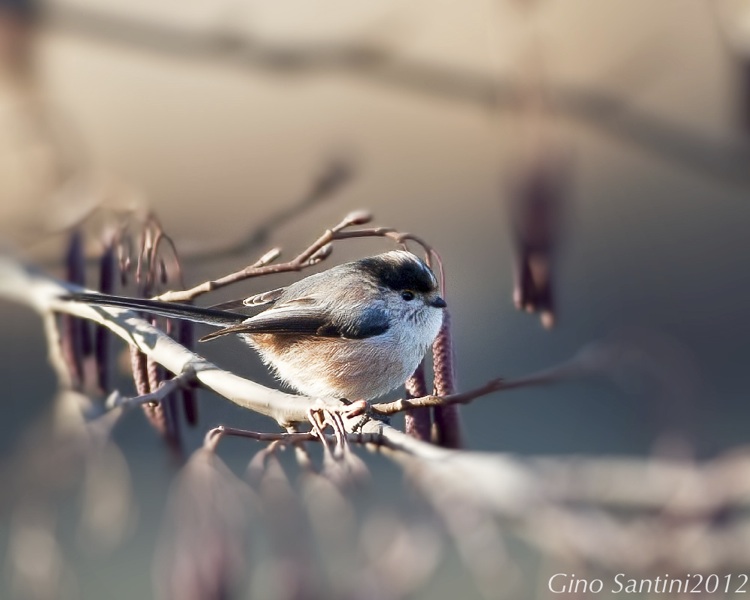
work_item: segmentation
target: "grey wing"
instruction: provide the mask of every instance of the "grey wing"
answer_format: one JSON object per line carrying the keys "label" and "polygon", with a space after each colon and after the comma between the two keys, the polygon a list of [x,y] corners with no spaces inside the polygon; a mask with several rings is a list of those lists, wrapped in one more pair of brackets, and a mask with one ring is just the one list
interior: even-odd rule
{"label": "grey wing", "polygon": [[209,308],[224,310],[233,310],[269,304],[276,302],[283,294],[287,289],[287,287],[282,287],[254,295],[246,298],[234,300],[215,305]]}
{"label": "grey wing", "polygon": [[247,298],[243,302],[244,306],[254,306],[267,304],[277,302],[287,289],[287,287],[283,287],[265,292],[263,292]]}
{"label": "grey wing", "polygon": [[239,324],[216,331],[204,337],[200,341],[206,341],[232,333],[292,335],[309,335],[323,337],[338,337],[361,339],[381,334],[389,329],[387,312],[379,308],[368,307],[346,311],[331,312],[328,304],[321,303],[313,297],[292,300],[275,306]]}

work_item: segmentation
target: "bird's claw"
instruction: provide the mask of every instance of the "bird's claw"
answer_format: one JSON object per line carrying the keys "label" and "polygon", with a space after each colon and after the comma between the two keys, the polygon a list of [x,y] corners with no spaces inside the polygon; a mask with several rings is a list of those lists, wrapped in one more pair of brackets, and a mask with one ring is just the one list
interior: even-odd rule
{"label": "bird's claw", "polygon": [[350,403],[342,410],[342,414],[345,418],[350,419],[357,417],[361,417],[353,426],[351,430],[354,433],[358,433],[362,428],[366,422],[372,418],[371,404],[364,400],[360,400]]}
{"label": "bird's claw", "polygon": [[346,408],[341,411],[346,417],[350,418],[362,415],[368,415],[371,413],[370,404],[364,400],[359,400],[354,402],[349,403]]}

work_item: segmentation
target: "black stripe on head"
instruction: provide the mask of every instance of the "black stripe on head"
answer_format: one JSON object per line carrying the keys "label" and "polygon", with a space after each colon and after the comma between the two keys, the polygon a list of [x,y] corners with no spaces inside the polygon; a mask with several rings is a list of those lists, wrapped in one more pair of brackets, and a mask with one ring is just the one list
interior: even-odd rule
{"label": "black stripe on head", "polygon": [[380,285],[397,291],[408,290],[425,293],[434,292],[437,288],[437,281],[434,275],[424,262],[411,253],[403,251],[394,251],[363,259],[357,262],[360,268],[374,279]]}

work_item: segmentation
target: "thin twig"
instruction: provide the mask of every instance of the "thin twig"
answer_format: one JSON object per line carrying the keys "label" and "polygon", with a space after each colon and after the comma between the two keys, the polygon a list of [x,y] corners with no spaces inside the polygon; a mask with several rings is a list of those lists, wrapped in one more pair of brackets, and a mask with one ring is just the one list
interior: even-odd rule
{"label": "thin twig", "polygon": [[266,442],[277,441],[288,443],[298,443],[318,440],[318,436],[312,432],[274,432],[270,433],[258,432],[230,427],[222,425],[212,429],[206,434],[206,440],[212,440],[217,436],[222,437],[229,436],[242,437]]}
{"label": "thin twig", "polygon": [[586,372],[579,367],[577,357],[556,367],[550,368],[531,375],[511,380],[500,378],[494,379],[470,391],[443,396],[429,395],[418,398],[407,398],[385,403],[373,404],[369,409],[375,414],[381,416],[388,416],[420,407],[438,407],[454,405],[467,404],[479,398],[496,392],[535,386],[546,385],[569,379],[574,376],[582,375]]}
{"label": "thin twig", "polygon": [[259,432],[230,427],[222,425],[209,430],[205,437],[204,446],[215,449],[220,439],[226,436],[242,437],[264,442],[279,442],[283,444],[300,444],[306,442],[323,442],[324,444],[347,443],[362,445],[386,445],[390,442],[378,432],[360,433],[347,432],[344,436],[341,432],[328,434],[315,431],[301,432],[288,431],[284,432]]}
{"label": "thin twig", "polygon": [[439,265],[439,271],[442,275],[442,264],[436,251],[421,238],[410,233],[397,231],[386,227],[346,230],[350,227],[367,223],[373,217],[365,211],[355,211],[346,216],[342,221],[332,228],[327,230],[316,240],[293,259],[287,262],[273,264],[280,252],[275,248],[253,264],[238,271],[214,280],[209,280],[183,291],[169,291],[155,297],[154,299],[171,302],[186,302],[204,294],[238,282],[257,277],[288,272],[297,272],[317,264],[326,258],[330,253],[330,244],[338,240],[378,237],[390,239],[405,249],[408,241],[413,241],[424,249],[428,265],[435,259]]}
{"label": "thin twig", "polygon": [[405,398],[386,403],[380,403],[372,405],[370,410],[376,415],[387,416],[423,407],[438,407],[469,403],[477,398],[505,389],[505,380],[501,379],[497,379],[489,382],[480,387],[470,391],[445,396],[429,395],[418,398]]}
{"label": "thin twig", "polygon": [[445,396],[430,395],[419,398],[408,398],[386,403],[378,403],[371,405],[370,410],[374,415],[387,416],[419,407],[430,407],[468,404],[478,398],[500,391],[505,391],[527,387],[536,387],[587,376],[605,373],[613,367],[612,363],[618,359],[612,356],[605,345],[598,343],[592,343],[584,347],[570,359],[552,367],[515,379],[496,378],[472,390]]}
{"label": "thin twig", "polygon": [[116,392],[109,396],[106,403],[106,409],[111,410],[117,408],[130,408],[147,404],[161,402],[174,391],[181,388],[195,380],[195,372],[188,370],[172,378],[162,381],[154,391],[149,393],[132,397],[125,397]]}

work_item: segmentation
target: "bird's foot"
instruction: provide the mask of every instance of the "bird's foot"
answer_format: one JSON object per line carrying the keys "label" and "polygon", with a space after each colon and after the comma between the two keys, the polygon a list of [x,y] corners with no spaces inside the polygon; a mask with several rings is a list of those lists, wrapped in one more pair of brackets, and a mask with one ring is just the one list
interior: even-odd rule
{"label": "bird's foot", "polygon": [[346,417],[350,418],[362,415],[367,415],[371,412],[371,408],[369,403],[364,400],[360,400],[352,402],[347,400],[344,400],[347,404],[345,408],[341,411]]}
{"label": "bird's foot", "polygon": [[370,403],[362,399],[355,401],[351,401],[345,398],[341,398],[340,401],[345,405],[339,409],[340,414],[348,421],[356,417],[361,417],[350,430],[354,433],[357,433],[370,418],[372,418],[372,413]]}

